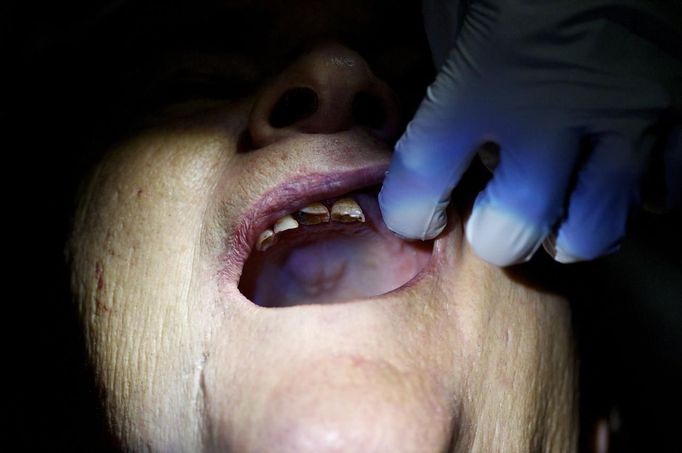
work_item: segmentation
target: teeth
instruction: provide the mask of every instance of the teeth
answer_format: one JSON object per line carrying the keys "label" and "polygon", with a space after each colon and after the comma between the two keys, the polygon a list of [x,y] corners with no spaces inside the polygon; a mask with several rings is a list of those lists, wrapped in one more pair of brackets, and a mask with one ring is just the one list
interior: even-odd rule
{"label": "teeth", "polygon": [[256,249],[259,251],[265,251],[273,245],[274,245],[276,241],[276,236],[272,229],[267,229],[261,233],[258,238],[256,244]]}
{"label": "teeth", "polygon": [[356,201],[351,198],[341,198],[334,203],[331,210],[331,221],[344,223],[359,222],[365,222],[365,217],[363,211]]}
{"label": "teeth", "polygon": [[365,222],[365,216],[360,206],[354,199],[348,197],[339,199],[332,205],[331,211],[323,204],[319,202],[312,203],[301,209],[293,215],[289,214],[278,219],[271,228],[264,230],[259,236],[256,243],[256,249],[259,251],[265,251],[277,243],[277,234],[289,230],[298,228],[301,225],[315,225],[332,221],[342,223]]}
{"label": "teeth", "polygon": [[324,204],[318,202],[314,202],[298,211],[296,214],[296,220],[303,225],[313,225],[322,223],[326,223],[330,221],[330,215],[329,211]]}
{"label": "teeth", "polygon": [[290,215],[285,215],[287,216],[282,217],[275,222],[274,227],[274,235],[284,231],[297,228],[299,227],[299,223]]}

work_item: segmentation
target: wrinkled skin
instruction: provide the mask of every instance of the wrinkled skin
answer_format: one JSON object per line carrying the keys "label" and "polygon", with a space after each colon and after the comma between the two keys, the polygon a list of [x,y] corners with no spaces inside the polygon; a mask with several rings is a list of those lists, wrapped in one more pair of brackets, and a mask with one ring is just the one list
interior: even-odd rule
{"label": "wrinkled skin", "polygon": [[[283,129],[269,126],[266,118],[281,91],[272,88],[309,84],[323,100],[338,103],[370,78],[383,87],[361,56],[339,42],[321,40],[291,62],[287,69],[238,101],[188,102],[108,151],[84,183],[68,249],[72,268],[72,287],[82,318],[89,352],[103,396],[110,429],[124,450],[137,451],[429,452],[446,451],[504,452],[575,451],[577,442],[576,367],[567,300],[523,285],[501,270],[478,259],[467,246],[456,212],[451,227],[435,242],[433,260],[418,280],[400,290],[375,298],[331,305],[301,305],[283,308],[262,308],[240,295],[236,280],[224,272],[233,234],[246,210],[271,188],[295,175],[353,170],[372,165],[388,165],[391,142],[401,131],[387,126],[380,135],[349,119],[342,107],[320,120],[323,111]],[[249,152],[240,152],[239,136],[248,127],[254,142]],[[390,120],[398,116],[397,106],[387,99],[383,104]]]}

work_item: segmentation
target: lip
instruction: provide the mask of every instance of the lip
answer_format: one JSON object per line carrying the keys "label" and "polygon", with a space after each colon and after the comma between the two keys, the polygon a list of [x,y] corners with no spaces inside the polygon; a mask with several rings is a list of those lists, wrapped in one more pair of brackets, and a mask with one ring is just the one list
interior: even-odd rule
{"label": "lip", "polygon": [[282,216],[297,211],[312,202],[334,197],[380,184],[383,180],[389,164],[374,165],[336,172],[318,172],[292,176],[285,182],[267,191],[254,203],[243,214],[232,233],[221,273],[228,283],[237,285],[245,262],[252,250],[258,235]]}

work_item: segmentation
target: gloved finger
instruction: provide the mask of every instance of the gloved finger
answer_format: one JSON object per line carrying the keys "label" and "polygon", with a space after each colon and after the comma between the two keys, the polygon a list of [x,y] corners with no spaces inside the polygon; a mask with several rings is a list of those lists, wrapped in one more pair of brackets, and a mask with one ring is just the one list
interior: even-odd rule
{"label": "gloved finger", "polygon": [[429,134],[426,130],[433,127],[426,127],[419,130],[421,125],[414,125],[398,144],[378,198],[384,221],[389,229],[403,238],[426,240],[433,239],[441,233],[447,222],[446,209],[450,201],[450,194],[475,155],[476,143],[472,137],[462,134],[454,137],[442,130]]}
{"label": "gloved finger", "polygon": [[617,250],[625,232],[629,210],[638,201],[638,197],[645,153],[637,152],[631,139],[620,134],[610,134],[601,137],[584,166],[578,174],[575,188],[570,198],[567,219],[560,225],[556,238],[552,237],[545,242],[545,249],[557,262],[568,263],[594,259]]}
{"label": "gloved finger", "polygon": [[481,101],[471,98],[474,91],[466,88],[466,77],[451,57],[445,65],[434,83],[429,88],[426,96],[414,118],[409,124],[406,131],[395,147],[395,152],[378,198],[384,220],[388,228],[404,238],[425,240],[434,238],[443,230],[447,221],[445,210],[450,200],[450,193],[469,165],[481,140],[480,124],[473,106],[481,105]]}
{"label": "gloved finger", "polygon": [[579,151],[579,135],[573,131],[555,132],[536,131],[535,133],[522,133],[523,141],[501,143],[501,160],[485,190],[477,197],[471,216],[466,226],[466,236],[475,253],[484,260],[499,266],[505,266],[529,260],[550,232],[552,227],[561,216],[566,192]]}
{"label": "gloved finger", "polygon": [[[468,27],[464,24],[458,34],[456,44],[450,51],[433,84],[428,88],[426,96],[404,134],[397,143],[392,161],[378,198],[384,221],[389,229],[403,238],[425,240],[432,239],[442,232],[447,222],[446,209],[449,203],[451,192],[469,165],[483,139],[483,126],[491,123],[491,114],[487,106],[495,103],[490,99],[483,99],[479,93],[487,91],[482,88],[480,69],[470,56],[477,53],[475,49],[486,43],[485,30],[480,27]],[[470,11],[466,13],[468,21],[476,15]]]}

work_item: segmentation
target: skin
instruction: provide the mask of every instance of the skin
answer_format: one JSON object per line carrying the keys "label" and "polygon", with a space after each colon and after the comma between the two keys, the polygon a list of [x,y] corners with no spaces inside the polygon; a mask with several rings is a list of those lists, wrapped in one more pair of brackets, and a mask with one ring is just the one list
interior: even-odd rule
{"label": "skin", "polygon": [[[240,294],[235,280],[224,272],[233,237],[243,215],[268,191],[294,176],[350,171],[390,162],[390,143],[401,131],[390,128],[380,133],[336,117],[272,131],[264,119],[278,92],[272,87],[293,85],[324,70],[338,76],[314,79],[337,94],[354,90],[346,81],[374,77],[362,56],[336,42],[318,41],[286,69],[237,102],[187,102],[108,150],[83,185],[68,248],[74,297],[77,302],[110,429],[122,448],[130,451],[437,452],[565,452],[575,451],[577,442],[576,363],[567,300],[523,285],[501,270],[476,258],[462,236],[462,221],[453,210],[448,230],[435,242],[432,260],[417,281],[384,296],[330,305],[300,305],[283,308],[259,308]],[[251,152],[241,152],[238,137],[249,127],[254,141]],[[397,116],[397,107],[387,100],[384,107]],[[349,60],[351,65],[321,64]]]}

